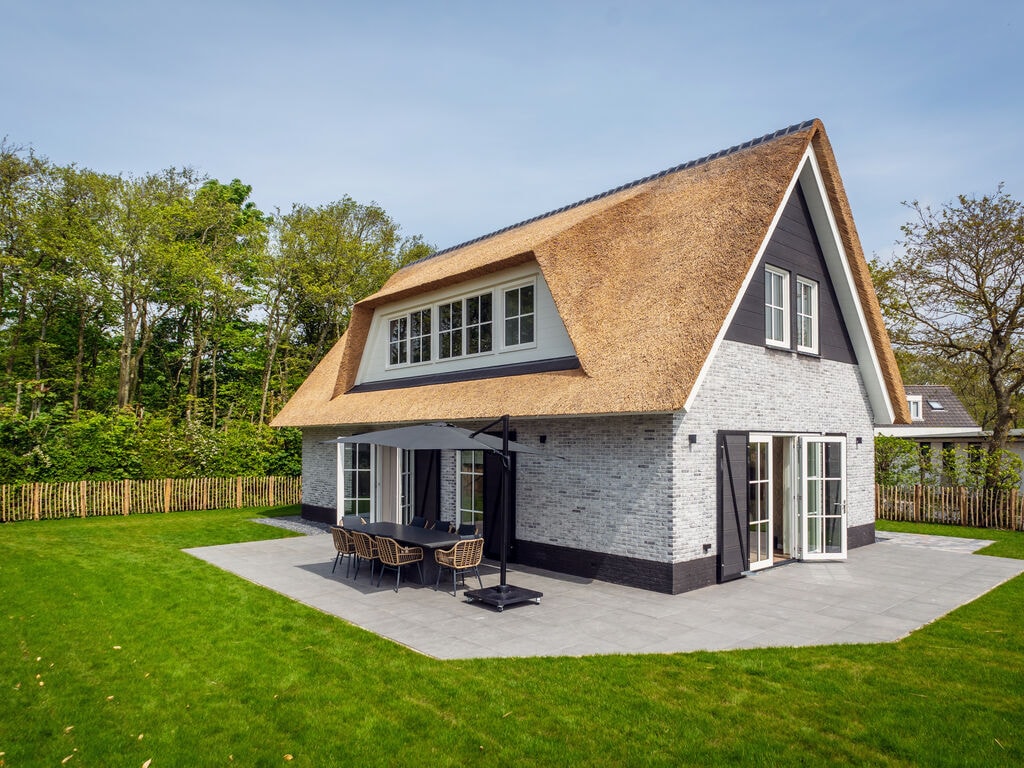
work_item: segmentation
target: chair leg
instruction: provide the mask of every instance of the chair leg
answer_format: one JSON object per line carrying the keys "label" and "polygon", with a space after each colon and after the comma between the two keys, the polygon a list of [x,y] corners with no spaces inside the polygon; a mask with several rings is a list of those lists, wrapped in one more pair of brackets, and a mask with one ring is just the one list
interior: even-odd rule
{"label": "chair leg", "polygon": [[398,566],[395,570],[396,570],[396,578],[394,590],[397,594],[398,593],[401,580],[401,575],[402,567]]}
{"label": "chair leg", "polygon": [[474,567],[474,571],[477,576],[479,584],[480,584],[480,589],[483,589],[482,580],[479,573],[478,567]]}
{"label": "chair leg", "polygon": [[439,587],[440,580],[443,567],[438,564],[437,569],[435,583],[434,590],[437,591]]}
{"label": "chair leg", "polygon": [[422,566],[420,561],[417,561],[416,564],[418,569],[419,577],[419,582],[422,586],[423,584],[423,575]]}
{"label": "chair leg", "polygon": [[350,570],[351,570],[352,560],[354,556],[352,553],[348,553],[347,558],[346,574],[346,578],[349,578]]}
{"label": "chair leg", "polygon": [[453,583],[453,596],[457,596],[457,581],[458,571],[454,568],[452,569]]}
{"label": "chair leg", "polygon": [[338,550],[332,569],[332,574],[334,573],[337,566],[339,560],[342,555],[343,554],[339,551]]}

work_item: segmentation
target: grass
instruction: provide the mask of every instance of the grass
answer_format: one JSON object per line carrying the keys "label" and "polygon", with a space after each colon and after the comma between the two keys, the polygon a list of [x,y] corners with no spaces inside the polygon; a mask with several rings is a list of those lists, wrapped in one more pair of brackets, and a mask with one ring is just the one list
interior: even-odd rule
{"label": "grass", "polygon": [[[663,655],[438,662],[232,576],[183,553],[180,548],[282,536],[284,532],[247,521],[261,510],[230,511],[0,525],[0,765],[9,766],[77,766],[334,765],[667,765],[1019,765],[1024,763],[1024,638],[1019,619],[1024,579],[1019,577],[896,644]],[[984,532],[1013,556],[1024,556],[1024,534]],[[942,528],[952,535],[971,535],[962,529]]]}

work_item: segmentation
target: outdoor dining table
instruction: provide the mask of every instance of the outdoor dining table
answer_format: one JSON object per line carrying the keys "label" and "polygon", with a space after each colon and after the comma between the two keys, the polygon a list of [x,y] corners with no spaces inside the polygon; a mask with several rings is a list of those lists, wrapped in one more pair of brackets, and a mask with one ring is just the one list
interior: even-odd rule
{"label": "outdoor dining table", "polygon": [[461,539],[457,533],[450,533],[395,523],[379,522],[364,525],[351,526],[350,530],[363,532],[375,537],[380,536],[391,538],[403,545],[423,547],[424,553],[422,567],[424,584],[435,584],[437,577],[438,567],[434,558],[434,552],[438,549],[448,549]]}

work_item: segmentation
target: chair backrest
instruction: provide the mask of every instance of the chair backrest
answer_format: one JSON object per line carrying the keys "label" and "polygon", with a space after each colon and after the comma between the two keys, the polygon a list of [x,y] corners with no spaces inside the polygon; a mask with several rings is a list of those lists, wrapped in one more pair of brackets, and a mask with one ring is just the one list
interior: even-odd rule
{"label": "chair backrest", "polygon": [[451,530],[451,525],[448,521],[440,520],[436,520],[433,524],[433,530],[440,531],[448,534]]}
{"label": "chair backrest", "polygon": [[478,566],[482,559],[484,543],[484,538],[476,538],[472,539],[464,539],[455,544],[452,559],[455,568],[466,568]]}
{"label": "chair backrest", "polygon": [[477,536],[477,531],[475,524],[461,524],[458,529],[458,534],[461,536]]}
{"label": "chair backrest", "polygon": [[354,545],[348,531],[341,527],[335,526],[331,528],[334,545],[338,552],[344,554],[348,554],[354,551]]}
{"label": "chair backrest", "polygon": [[351,534],[353,538],[357,555],[362,558],[371,559],[376,559],[378,556],[378,550],[371,536],[360,531],[352,531]]}
{"label": "chair backrest", "polygon": [[425,518],[421,516],[414,516],[410,522],[410,526],[414,527],[425,528],[426,522]]}
{"label": "chair backrest", "polygon": [[381,536],[377,536],[376,541],[378,551],[378,555],[381,562],[392,566],[396,566],[400,564],[398,560],[398,544],[394,539]]}

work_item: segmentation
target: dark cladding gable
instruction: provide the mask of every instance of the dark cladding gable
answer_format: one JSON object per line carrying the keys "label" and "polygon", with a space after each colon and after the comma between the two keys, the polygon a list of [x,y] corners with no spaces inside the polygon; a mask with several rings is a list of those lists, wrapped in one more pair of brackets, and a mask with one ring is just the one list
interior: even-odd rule
{"label": "dark cladding gable", "polygon": [[818,282],[819,332],[819,356],[826,359],[852,364],[856,363],[856,357],[812,221],[805,197],[798,183],[794,189],[762,258],[758,264],[725,337],[729,340],[765,347],[765,265],[771,265],[789,272],[791,332],[795,321],[794,308],[796,277],[805,277]]}

